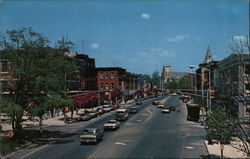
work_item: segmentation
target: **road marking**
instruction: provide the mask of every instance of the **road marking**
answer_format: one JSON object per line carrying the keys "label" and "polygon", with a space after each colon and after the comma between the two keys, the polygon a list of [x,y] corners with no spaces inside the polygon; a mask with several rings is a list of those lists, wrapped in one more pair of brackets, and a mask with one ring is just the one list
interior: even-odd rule
{"label": "road marking", "polygon": [[141,114],[139,115],[146,116],[150,114],[148,114]]}
{"label": "road marking", "polygon": [[126,144],[121,142],[117,142],[114,144],[119,145],[127,146],[126,145]]}
{"label": "road marking", "polygon": [[149,112],[150,115],[149,116],[146,120],[146,122],[152,118],[153,114],[153,112],[151,112],[147,107],[146,111]]}
{"label": "road marking", "polygon": [[45,145],[31,152],[24,156],[20,157],[20,159],[24,159],[25,157],[29,156],[34,153],[46,147],[47,146],[49,145]]}
{"label": "road marking", "polygon": [[194,147],[188,146],[187,146],[183,148],[190,149],[194,149]]}

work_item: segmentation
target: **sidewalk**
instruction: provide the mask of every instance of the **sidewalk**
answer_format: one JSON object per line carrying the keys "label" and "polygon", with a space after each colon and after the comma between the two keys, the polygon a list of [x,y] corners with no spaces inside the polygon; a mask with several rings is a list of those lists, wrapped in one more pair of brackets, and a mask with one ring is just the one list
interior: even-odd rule
{"label": "sidewalk", "polygon": [[[49,126],[53,125],[58,126],[66,125],[66,124],[63,119],[64,119],[64,115],[59,115],[61,116],[58,116],[51,118],[46,119],[42,121],[43,126]],[[1,122],[2,127],[2,131],[1,135],[2,135],[8,132],[9,131],[13,130],[12,129],[11,123],[7,123]],[[40,125],[38,121],[28,121],[30,120],[22,122],[23,128],[28,127],[32,127]],[[79,117],[79,115],[76,115],[76,111],[74,111],[73,115],[73,119],[75,119]],[[84,113],[85,109],[80,109],[79,111],[78,109],[78,114],[80,114]],[[66,113],[67,117],[71,117],[71,112],[68,112]]]}
{"label": "sidewalk", "polygon": [[[224,145],[224,149],[223,154],[224,158],[247,158],[247,155],[245,153],[238,149],[230,145]],[[209,154],[211,158],[220,158],[221,154],[220,145],[218,144],[209,145],[207,140],[205,140],[205,145],[207,149],[208,153]],[[240,146],[239,143],[238,146]]]}

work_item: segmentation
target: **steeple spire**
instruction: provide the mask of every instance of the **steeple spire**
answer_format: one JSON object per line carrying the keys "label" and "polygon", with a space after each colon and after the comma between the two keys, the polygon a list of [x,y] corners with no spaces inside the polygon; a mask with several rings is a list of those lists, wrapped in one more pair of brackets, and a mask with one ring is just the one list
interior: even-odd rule
{"label": "steeple spire", "polygon": [[207,51],[204,61],[204,63],[208,63],[212,61],[213,61],[212,53],[211,52],[210,47],[209,45]]}

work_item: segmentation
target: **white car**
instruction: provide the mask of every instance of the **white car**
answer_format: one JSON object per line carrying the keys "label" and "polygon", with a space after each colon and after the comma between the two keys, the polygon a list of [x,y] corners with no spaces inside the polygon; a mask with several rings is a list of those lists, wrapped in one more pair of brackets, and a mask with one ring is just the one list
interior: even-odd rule
{"label": "white car", "polygon": [[170,113],[170,110],[168,108],[164,108],[163,110],[162,108],[162,113]]}
{"label": "white car", "polygon": [[115,130],[113,129],[118,129],[120,125],[120,122],[116,120],[110,120],[104,124],[104,129],[106,130],[111,129]]}
{"label": "white car", "polygon": [[159,104],[158,107],[159,108],[164,108],[164,105],[163,104]]}

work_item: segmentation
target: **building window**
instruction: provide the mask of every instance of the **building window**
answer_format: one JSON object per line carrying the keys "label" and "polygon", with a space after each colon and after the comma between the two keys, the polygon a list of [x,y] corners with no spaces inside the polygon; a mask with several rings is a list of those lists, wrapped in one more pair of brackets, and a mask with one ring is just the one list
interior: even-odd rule
{"label": "building window", "polygon": [[108,79],[109,77],[109,72],[105,72],[105,79]]}
{"label": "building window", "polygon": [[103,83],[100,83],[100,89],[103,89],[104,88]]}
{"label": "building window", "polygon": [[114,72],[111,72],[111,77],[113,80],[114,76]]}
{"label": "building window", "polygon": [[100,79],[103,79],[103,72],[100,72]]}
{"label": "building window", "polygon": [[109,90],[109,83],[106,83],[105,85],[105,89],[108,90]]}
{"label": "building window", "polygon": [[114,83],[111,83],[111,89],[114,89]]}
{"label": "building window", "polygon": [[245,68],[245,74],[248,76],[250,76],[250,64],[247,64]]}
{"label": "building window", "polygon": [[1,66],[0,71],[3,72],[8,72],[8,68],[7,61],[2,61],[4,62],[1,62],[0,68]]}
{"label": "building window", "polygon": [[8,91],[8,85],[7,81],[0,81],[0,89],[3,93],[4,92]]}

